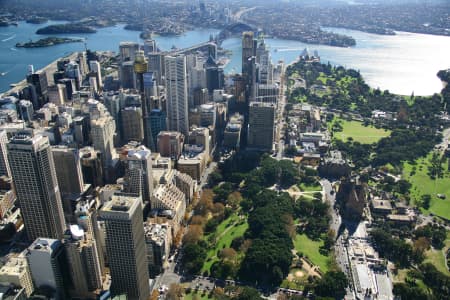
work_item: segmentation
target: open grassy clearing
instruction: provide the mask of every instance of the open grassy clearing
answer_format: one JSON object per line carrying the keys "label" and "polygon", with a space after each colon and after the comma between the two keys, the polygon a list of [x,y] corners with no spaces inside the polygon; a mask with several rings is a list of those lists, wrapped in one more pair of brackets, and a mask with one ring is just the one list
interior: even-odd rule
{"label": "open grassy clearing", "polygon": [[[420,200],[422,195],[429,194],[432,198],[429,210],[422,209],[424,213],[432,213],[443,218],[450,219],[450,172],[449,172],[446,164],[442,164],[445,171],[443,178],[439,178],[435,180],[431,179],[428,174],[428,166],[430,165],[429,161],[432,155],[431,153],[425,158],[421,158],[417,160],[415,165],[406,162],[403,167],[403,177],[411,183],[412,187],[410,191],[413,203],[418,203]],[[441,199],[437,197],[437,194],[444,194],[447,199]]]}
{"label": "open grassy clearing", "polygon": [[341,140],[345,142],[350,136],[355,141],[359,142],[363,144],[370,144],[378,142],[381,138],[387,137],[392,133],[388,130],[380,129],[370,126],[365,127],[362,122],[356,121],[349,121],[341,119],[335,119],[334,123],[335,122],[339,122],[343,128],[342,132],[334,132],[334,138]]}
{"label": "open grassy clearing", "polygon": [[[219,225],[214,233],[216,237],[216,243],[214,248],[208,250],[206,259],[201,271],[202,273],[208,271],[209,272],[212,265],[220,259],[217,256],[218,252],[224,248],[229,248],[233,239],[240,236],[243,236],[248,227],[248,222],[244,219],[241,220],[235,213]],[[204,238],[207,238],[211,235],[209,235]]]}
{"label": "open grassy clearing", "polygon": [[426,254],[426,258],[425,262],[429,262],[433,264],[439,271],[447,275],[448,276],[450,276],[450,272],[447,267],[446,264],[446,256],[445,256],[447,252],[450,247],[450,232],[447,232],[447,237],[445,241],[445,245],[443,249],[441,250],[436,250],[432,249],[427,251]]}
{"label": "open grassy clearing", "polygon": [[321,185],[317,182],[314,184],[306,184],[302,182],[298,186],[302,192],[321,192],[322,190],[322,189]]}
{"label": "open grassy clearing", "polygon": [[209,298],[209,293],[204,293],[199,291],[199,292],[192,291],[191,293],[187,294],[182,298],[185,300],[202,300],[213,299],[213,297]]}
{"label": "open grassy clearing", "polygon": [[323,244],[323,241],[314,241],[310,239],[304,234],[301,235],[297,235],[294,241],[294,247],[298,252],[302,252],[306,257],[308,257],[311,262],[318,266],[319,266],[320,270],[324,273],[328,271],[328,266],[330,261],[330,257],[320,254],[319,249]]}

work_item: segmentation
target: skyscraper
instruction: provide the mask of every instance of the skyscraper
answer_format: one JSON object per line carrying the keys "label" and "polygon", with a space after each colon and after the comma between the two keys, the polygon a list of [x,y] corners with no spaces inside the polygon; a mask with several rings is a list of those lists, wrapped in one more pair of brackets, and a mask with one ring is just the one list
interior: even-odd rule
{"label": "skyscraper", "polygon": [[112,163],[114,156],[114,137],[116,128],[114,119],[108,114],[96,120],[91,120],[91,135],[93,146],[96,150],[99,150],[102,154],[102,162],[103,168],[105,172],[108,170]]}
{"label": "skyscraper", "polygon": [[4,176],[11,177],[11,173],[7,155],[7,146],[8,140],[7,133],[5,130],[1,130],[3,131],[0,131],[0,176]]}
{"label": "skyscraper", "polygon": [[38,238],[27,249],[26,255],[34,285],[37,289],[46,288],[56,294],[51,298],[58,299],[66,299],[65,286],[67,282],[65,263],[66,264],[64,249],[61,242],[56,239],[42,238]]}
{"label": "skyscraper", "polygon": [[207,87],[210,94],[212,94],[214,90],[218,89],[222,89],[224,84],[224,79],[223,68],[218,65],[215,60],[211,57],[209,57],[205,64],[206,72],[206,77]]}
{"label": "skyscraper", "polygon": [[73,214],[76,204],[76,202],[80,200],[82,194],[84,193],[88,186],[85,187],[81,168],[80,159],[81,157],[79,152],[75,149],[64,146],[56,146],[52,148],[52,154],[55,166],[57,166],[56,171],[57,178],[63,204],[63,208],[65,217],[68,222],[73,219]]}
{"label": "skyscraper", "polygon": [[147,264],[146,250],[143,221],[142,207],[140,198],[122,195],[113,195],[112,200],[106,203],[100,211],[100,217],[105,222],[106,240],[106,249],[110,267],[110,272],[112,281],[111,288],[112,295],[126,294],[129,299],[147,299],[149,296],[149,276]]}
{"label": "skyscraper", "polygon": [[37,96],[37,101],[33,103],[35,109],[39,109],[40,108],[46,103],[47,103],[47,95],[48,83],[46,73],[45,71],[39,71],[31,73],[27,76],[27,82],[35,87],[36,94]]}
{"label": "skyscraper", "polygon": [[254,148],[262,150],[272,150],[274,137],[274,130],[275,110],[276,104],[270,103],[251,102],[249,107],[248,144],[248,148]]}
{"label": "skyscraper", "polygon": [[40,135],[35,136],[31,133],[27,132],[19,132],[11,141],[8,145],[8,156],[13,180],[28,237],[31,241],[37,238],[42,237],[61,239],[66,228],[65,223],[61,198],[53,159],[48,138]]}
{"label": "skyscraper", "polygon": [[271,58],[269,49],[267,49],[264,38],[261,34],[258,39],[258,45],[256,49],[256,62],[258,65],[258,73],[257,75],[258,79],[258,83],[265,84],[271,84],[273,81],[273,67],[271,62]]}
{"label": "skyscraper", "polygon": [[[144,54],[144,52],[139,50],[136,54],[134,65],[134,70],[136,74],[138,88],[139,88],[141,98],[142,116],[144,128],[144,143],[147,147],[151,149],[155,149],[155,145],[154,145],[152,136],[150,118],[150,108],[147,99],[145,95],[144,74],[148,72],[148,62]],[[149,80],[153,80],[152,78]]]}
{"label": "skyscraper", "polygon": [[126,160],[127,165],[126,169],[125,184],[125,192],[133,194],[137,197],[141,197],[143,202],[150,202],[153,189],[152,168],[151,151],[144,146],[139,147],[128,151],[128,154]]}
{"label": "skyscraper", "polygon": [[242,39],[242,74],[246,82],[247,87],[251,87],[254,78],[253,74],[254,70],[254,57],[256,53],[256,49],[255,45],[256,43],[253,32],[244,32]]}
{"label": "skyscraper", "polygon": [[122,63],[128,61],[134,61],[136,52],[137,51],[139,50],[139,44],[134,42],[122,42],[119,44],[119,48],[120,60]]}
{"label": "skyscraper", "polygon": [[143,142],[144,138],[143,113],[140,107],[131,106],[124,108],[121,112],[121,125],[122,138],[124,142],[128,142],[132,141]]}
{"label": "skyscraper", "polygon": [[175,56],[165,56],[165,66],[167,102],[167,113],[169,130],[180,132],[187,136],[189,130],[188,119],[187,71],[186,70],[186,57],[183,55],[179,55]]}
{"label": "skyscraper", "polygon": [[80,227],[77,225],[71,225],[64,240],[64,245],[66,252],[70,275],[72,284],[71,295],[75,297],[86,298],[93,298],[94,296],[92,292],[102,288],[102,284],[100,263],[95,239],[93,238],[92,233],[86,232]]}

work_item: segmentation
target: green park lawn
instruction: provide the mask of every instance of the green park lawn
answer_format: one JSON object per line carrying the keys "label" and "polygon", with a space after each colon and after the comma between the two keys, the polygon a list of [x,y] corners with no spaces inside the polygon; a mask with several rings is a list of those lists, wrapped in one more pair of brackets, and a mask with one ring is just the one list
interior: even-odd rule
{"label": "green park lawn", "polygon": [[341,119],[337,119],[336,121],[340,122],[343,129],[343,132],[334,132],[334,137],[345,142],[350,136],[355,141],[359,142],[363,144],[370,144],[378,142],[381,139],[389,136],[391,132],[388,130],[378,129],[373,126],[369,126],[365,127],[362,122],[356,121],[349,121]]}
{"label": "green park lawn", "polygon": [[329,257],[323,255],[319,253],[319,248],[323,245],[323,241],[314,241],[310,239],[304,234],[298,234],[294,241],[294,245],[297,252],[301,252],[314,264],[320,267],[320,270],[324,273],[328,271],[329,260],[330,261]]}
{"label": "green park lawn", "polygon": [[302,182],[298,186],[302,192],[321,192],[322,190],[322,189],[321,185],[317,182],[314,184],[306,184]]}
{"label": "green park lawn", "polygon": [[[443,218],[450,219],[450,173],[445,163],[443,166],[445,171],[443,178],[439,178],[435,180],[431,179],[426,172],[428,172],[429,160],[432,155],[431,153],[425,158],[421,158],[416,161],[416,168],[415,175],[412,171],[414,166],[409,163],[405,163],[403,167],[403,177],[411,183],[412,187],[410,191],[413,202],[416,203],[420,200],[422,195],[429,194],[432,198],[430,208],[427,210],[423,210],[424,213],[432,213]],[[437,197],[437,194],[443,194],[447,197],[444,200]]]}
{"label": "green park lawn", "polygon": [[445,245],[443,249],[439,250],[431,249],[426,252],[426,257],[425,262],[429,262],[433,264],[439,271],[447,275],[448,276],[450,276],[450,273],[446,266],[446,261],[445,252],[446,254],[449,248],[450,250],[450,232],[447,232],[447,238],[445,241]]}
{"label": "green park lawn", "polygon": [[[185,300],[192,300],[196,299],[201,300],[213,299],[213,297],[209,298],[208,295],[210,293],[203,293],[199,291],[199,292],[192,291],[191,293],[187,294],[182,298]],[[196,296],[198,297],[195,297]]]}
{"label": "green park lawn", "polygon": [[[219,225],[214,233],[217,239],[214,248],[209,249],[207,253],[207,257],[201,271],[202,273],[205,271],[210,271],[211,266],[218,260],[217,253],[224,248],[229,248],[233,239],[237,237],[243,236],[248,227],[248,223],[244,220],[240,220],[236,214],[232,214],[229,218],[225,220]],[[204,237],[207,239],[210,235]]]}

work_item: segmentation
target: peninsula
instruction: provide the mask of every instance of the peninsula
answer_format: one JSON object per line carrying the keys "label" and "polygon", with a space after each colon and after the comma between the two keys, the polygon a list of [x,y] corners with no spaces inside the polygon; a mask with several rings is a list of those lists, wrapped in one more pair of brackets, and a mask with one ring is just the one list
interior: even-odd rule
{"label": "peninsula", "polygon": [[67,23],[69,24],[64,24],[52,25],[42,28],[38,29],[35,34],[68,34],[77,33],[75,34],[82,33],[94,33],[97,31],[96,30],[89,26],[77,23]]}

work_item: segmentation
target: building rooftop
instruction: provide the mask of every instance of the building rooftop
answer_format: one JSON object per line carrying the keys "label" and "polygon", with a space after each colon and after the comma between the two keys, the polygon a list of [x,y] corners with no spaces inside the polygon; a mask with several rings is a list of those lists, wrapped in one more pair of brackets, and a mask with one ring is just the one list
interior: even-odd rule
{"label": "building rooftop", "polygon": [[30,252],[44,252],[53,253],[60,245],[61,244],[59,240],[47,238],[37,238],[28,248],[29,253]]}
{"label": "building rooftop", "polygon": [[152,241],[158,245],[162,245],[166,239],[170,228],[168,224],[159,224],[146,222],[145,224],[144,222],[144,227],[145,237],[147,241]]}
{"label": "building rooftop", "polygon": [[373,200],[372,201],[372,205],[374,209],[385,210],[392,210],[392,206],[390,201],[388,200],[375,199]]}
{"label": "building rooftop", "polygon": [[26,259],[18,257],[11,257],[0,270],[0,276],[7,275],[18,275],[23,273],[26,272],[27,264],[27,263]]}
{"label": "building rooftop", "polygon": [[130,210],[137,198],[118,194],[116,194],[111,197],[111,201],[105,203],[102,209],[102,211],[106,211],[127,212]]}

